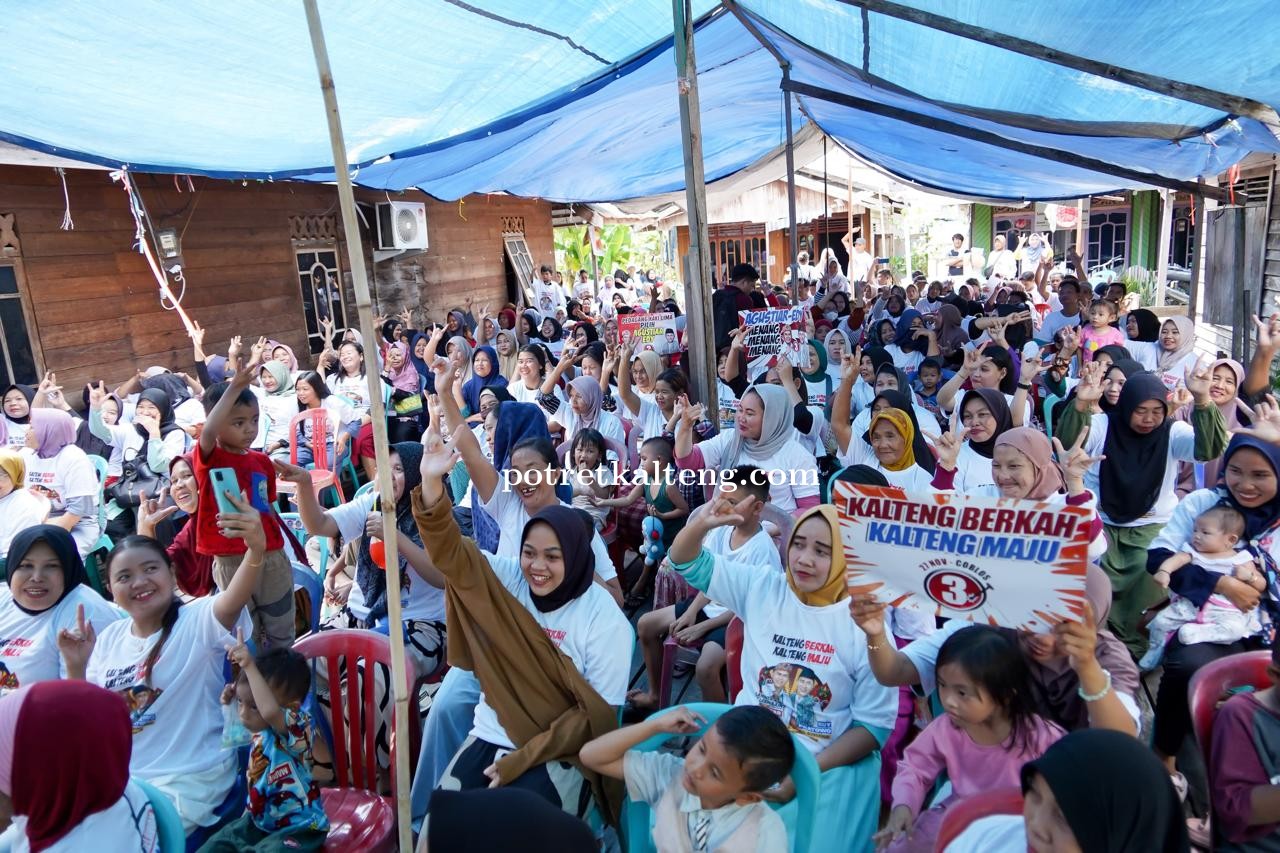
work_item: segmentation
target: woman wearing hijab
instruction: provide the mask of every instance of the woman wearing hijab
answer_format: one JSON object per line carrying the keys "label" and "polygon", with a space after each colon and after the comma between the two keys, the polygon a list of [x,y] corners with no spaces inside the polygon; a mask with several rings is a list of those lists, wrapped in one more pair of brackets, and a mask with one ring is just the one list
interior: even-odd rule
{"label": "woman wearing hijab", "polygon": [[1127,347],[1135,359],[1161,378],[1168,388],[1174,388],[1182,380],[1184,372],[1196,365],[1198,358],[1195,352],[1195,329],[1193,321],[1185,316],[1178,315],[1168,318],[1161,324],[1158,337],[1154,343],[1130,340]]}
{"label": "woman wearing hijab", "polygon": [[520,530],[518,558],[485,554],[460,534],[441,482],[457,458],[453,446],[444,443],[433,426],[426,439],[422,464],[422,485],[414,496],[414,513],[426,550],[445,574],[450,626],[450,661],[473,671],[483,689],[467,739],[446,770],[440,787],[456,790],[487,789],[492,785],[529,789],[591,825],[599,838],[603,820],[616,824],[621,791],[577,766],[576,755],[584,743],[617,727],[617,709],[625,699],[635,632],[611,596],[594,582],[593,528],[583,512],[555,504],[537,511]]}
{"label": "woman wearing hijab", "polygon": [[[1252,422],[1240,407],[1239,392],[1245,380],[1245,371],[1240,363],[1232,359],[1218,359],[1210,365],[1211,376],[1210,397],[1223,416],[1226,430],[1230,434]],[[1177,490],[1180,497],[1184,497],[1197,489],[1218,484],[1221,480],[1223,464],[1221,459],[1215,459],[1196,465],[1183,463],[1180,468]],[[1174,416],[1178,421],[1189,422],[1193,409],[1189,404],[1178,409]],[[1113,370],[1108,376],[1115,375]]]}
{"label": "woman wearing hijab", "polygon": [[541,340],[541,333],[542,315],[537,309],[529,308],[521,313],[518,332],[523,346]]}
{"label": "woman wearing hijab", "polygon": [[910,374],[915,372],[925,357],[936,357],[941,355],[937,342],[937,334],[926,328],[922,315],[914,309],[908,309],[903,311],[894,325],[894,340],[885,346],[895,366]]}
{"label": "woman wearing hijab", "polygon": [[[817,812],[824,817],[814,824],[814,848],[826,851],[863,851],[878,825],[880,750],[895,723],[898,693],[877,683],[869,670],[867,640],[848,617],[846,569],[836,508],[824,504],[801,512],[786,544],[784,575],[760,571],[759,567],[732,562],[702,549],[702,542],[715,527],[739,523],[754,497],[736,506],[718,496],[705,511],[693,516],[673,542],[668,556],[674,568],[696,589],[735,612],[743,623],[744,640],[740,664],[743,686],[734,704],[762,706],[788,719],[791,730],[814,755],[822,775]],[[781,653],[790,644],[818,644],[834,651],[799,662]],[[789,778],[767,798],[789,803],[796,790]]]}
{"label": "woman wearing hijab", "polygon": [[827,374],[831,379],[834,387],[839,384],[841,367],[844,357],[854,355],[854,348],[847,332],[838,328],[833,328],[822,337],[824,349],[827,357]]}
{"label": "woman wearing hijab", "polygon": [[872,457],[866,463],[884,475],[890,484],[911,491],[929,491],[936,464],[934,456],[917,427],[913,413],[893,406],[878,409],[871,417],[869,428],[862,440],[872,448]]}
{"label": "woman wearing hijab", "polygon": [[1154,344],[1158,342],[1161,329],[1161,323],[1157,315],[1149,309],[1139,308],[1128,313],[1126,320],[1126,337],[1133,342],[1141,342]]}
{"label": "woman wearing hijab", "polygon": [[269,339],[266,343],[266,351],[268,360],[274,360],[284,365],[289,372],[290,378],[300,370],[294,351],[287,345],[281,342]]}
{"label": "woman wearing hijab", "polygon": [[874,394],[865,407],[850,421],[839,418],[835,412],[843,410],[841,394],[848,385],[843,382],[832,408],[831,428],[838,455],[848,464],[875,464],[873,450],[864,437],[870,432],[871,419],[875,412],[887,406],[898,408],[911,413],[917,437],[922,447],[929,443],[925,433],[936,431],[937,419],[928,409],[921,406],[902,372],[887,362],[877,368],[873,389]]}
{"label": "woman wearing hijab", "polygon": [[1076,389],[1075,403],[1064,412],[1056,431],[1064,446],[1071,446],[1087,428],[1084,451],[1088,456],[1102,459],[1090,468],[1084,482],[1096,496],[1109,545],[1101,564],[1111,578],[1115,599],[1109,625],[1138,658],[1147,650],[1148,636],[1137,627],[1143,611],[1166,597],[1164,592],[1146,572],[1148,548],[1177,505],[1175,487],[1179,461],[1205,461],[1219,457],[1227,442],[1221,411],[1211,403],[1209,370],[1198,367],[1185,373],[1185,382],[1196,403],[1190,425],[1169,418],[1166,385],[1155,375],[1140,372],[1127,380],[1112,413],[1089,414],[1104,392],[1101,371],[1090,366]]}
{"label": "woman wearing hijab", "polygon": [[99,485],[95,468],[83,451],[74,445],[75,428],[71,417],[63,412],[51,409],[34,409],[31,414],[31,426],[26,435],[26,445],[22,453],[26,467],[27,480],[26,487],[32,492],[49,500],[51,507],[48,522],[70,532],[77,544],[82,557],[95,550],[101,532],[98,521],[98,503]]}
{"label": "woman wearing hijab", "polygon": [[[19,452],[0,446],[0,554],[6,554],[14,537],[31,526],[44,523],[51,509],[48,500],[27,490],[24,458]],[[1,572],[4,564],[0,564]]]}
{"label": "woman wearing hijab", "polygon": [[550,351],[553,357],[558,358],[564,347],[564,336],[563,327],[559,320],[551,316],[545,316],[542,321],[540,329],[541,338]]}
{"label": "woman wearing hijab", "polygon": [[283,459],[288,459],[291,420],[298,414],[295,386],[286,363],[272,359],[264,363],[259,369],[259,386],[254,389],[259,399],[260,429],[263,435],[263,449],[268,455]]}
{"label": "woman wearing hijab", "polygon": [[388,440],[393,443],[412,440],[421,434],[425,409],[423,393],[424,381],[410,360],[408,347],[402,340],[388,345],[385,358],[385,371],[381,377],[392,389],[387,413],[388,429]]}
{"label": "woman wearing hijab", "polygon": [[962,327],[962,316],[960,310],[953,304],[943,303],[938,310],[937,341],[939,351],[944,362],[948,367],[955,368],[963,363],[963,352],[970,339],[968,334]]}
{"label": "woman wearing hijab", "polygon": [[955,490],[967,494],[977,487],[993,484],[992,459],[997,441],[1005,433],[1013,428],[1012,414],[1003,394],[994,389],[982,388],[965,392],[960,407],[960,423],[967,432],[956,461]]}
{"label": "woman wearing hijab", "polygon": [[129,781],[132,740],[130,714],[117,694],[83,681],[45,681],[0,698],[0,809],[13,820],[5,838],[13,850],[46,851],[106,850],[157,853],[159,844],[155,815],[146,792]]}
{"label": "woman wearing hijab", "polygon": [[0,396],[0,409],[4,413],[0,425],[5,429],[4,445],[14,448],[24,447],[26,433],[29,428],[31,408],[36,389],[31,386],[20,384],[10,384]]}
{"label": "woman wearing hijab", "polygon": [[947,853],[1046,853],[1053,851],[1081,850],[1090,853],[1129,853],[1140,850],[1155,853],[1188,853],[1191,849],[1183,809],[1176,792],[1146,745],[1132,736],[1101,730],[1086,730],[1070,733],[1051,746],[1043,755],[1022,768],[1023,811],[1021,815],[996,815],[975,820],[946,849]]}
{"label": "woman wearing hijab", "polygon": [[602,410],[603,395],[599,381],[588,376],[580,376],[567,383],[568,405],[561,404],[547,424],[552,433],[560,432],[562,443],[570,443],[581,429],[593,429],[600,432],[606,439],[610,439],[625,447],[625,429],[617,416]]}
{"label": "woman wearing hijab", "polygon": [[809,355],[808,371],[802,371],[806,393],[806,405],[816,407],[822,411],[833,398],[834,382],[829,372],[828,354],[823,343],[816,338],[812,338],[808,341]]}
{"label": "woman wearing hijab", "polygon": [[421,331],[414,331],[409,338],[409,360],[423,382],[423,386],[428,394],[434,394],[434,377],[426,360],[431,336]]}
{"label": "woman wearing hijab", "polygon": [[[128,483],[129,468],[146,468],[138,474],[140,479],[151,484],[147,490],[153,496],[159,492],[159,482],[167,477],[170,460],[186,451],[187,436],[174,421],[170,399],[165,392],[157,388],[148,388],[139,393],[132,424],[106,425],[101,416],[103,394],[98,388],[91,392],[89,426],[94,435],[121,449],[122,473]],[[130,488],[128,500],[121,497],[110,500],[106,507],[107,533],[114,541],[133,531],[135,523],[134,509],[143,496]],[[271,362],[281,368],[280,362]]]}
{"label": "woman wearing hijab", "polygon": [[482,422],[482,415],[480,409],[480,394],[485,388],[498,387],[507,388],[509,379],[499,372],[499,358],[495,349],[489,346],[478,346],[471,358],[472,378],[460,384],[455,382],[454,389],[459,389],[458,402],[471,425]]}
{"label": "woman wearing hijab", "polygon": [[[1151,542],[1146,567],[1153,574],[1170,557],[1186,548],[1193,535],[1195,519],[1220,502],[1240,512],[1245,517],[1245,530],[1240,542],[1250,544],[1266,574],[1273,576],[1280,557],[1280,521],[1280,431],[1260,412],[1258,426],[1238,430],[1222,456],[1222,484],[1193,492],[1180,502],[1158,536]],[[1250,648],[1252,642],[1183,644],[1175,634],[1166,647],[1161,681],[1157,696],[1153,746],[1172,771],[1173,759],[1192,727],[1186,698],[1188,682],[1197,670],[1209,662]],[[1200,607],[1214,594],[1223,595],[1244,612],[1260,606],[1275,621],[1280,614],[1280,605],[1271,591],[1260,593],[1242,579],[1211,572],[1193,563],[1172,574],[1169,589]]]}
{"label": "woman wearing hijab", "polygon": [[708,468],[726,470],[750,463],[767,472],[780,470],[785,476],[771,478],[770,503],[785,512],[797,514],[818,504],[817,465],[814,455],[801,445],[794,427],[794,413],[786,391],[780,386],[765,384],[754,386],[743,395],[733,431],[722,432],[696,446],[693,441],[693,426],[686,417],[678,424],[675,442],[676,462],[680,469],[696,471]]}
{"label": "woman wearing hijab", "polygon": [[79,608],[83,608],[86,621],[92,620],[98,628],[121,617],[121,613],[91,588],[84,564],[71,536],[62,528],[44,524],[36,524],[17,533],[10,543],[6,559],[7,584],[0,587],[0,636],[5,639],[7,653],[0,665],[0,694],[37,682],[66,677],[66,667],[59,654],[57,639],[59,631],[76,629]]}

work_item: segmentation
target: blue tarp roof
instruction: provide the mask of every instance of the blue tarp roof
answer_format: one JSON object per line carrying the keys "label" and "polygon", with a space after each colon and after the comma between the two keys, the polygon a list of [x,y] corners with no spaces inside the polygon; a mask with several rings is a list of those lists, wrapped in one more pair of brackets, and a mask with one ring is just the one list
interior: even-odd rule
{"label": "blue tarp roof", "polygon": [[[359,184],[388,189],[418,188],[444,199],[496,190],[568,201],[617,200],[679,190],[683,175],[669,0],[566,0],[541,4],[515,0],[322,0],[321,7],[350,156]],[[1145,185],[1144,181],[1002,148],[991,139],[1066,151],[1141,173],[1185,180],[1216,174],[1253,151],[1280,151],[1275,134],[1258,121],[1026,56],[833,0],[744,0],[738,6],[789,63],[792,80],[989,134],[986,142],[809,95],[796,97],[795,125],[812,122],[843,146],[904,179],[953,192],[997,198],[1061,198]],[[326,124],[301,3],[126,0],[104,5],[48,0],[8,9],[0,37],[0,77],[6,93],[0,138],[61,156],[138,170],[244,177],[332,177]],[[1269,0],[1241,0],[1182,7],[1172,15],[1165,0],[1101,4],[1087,0],[1058,0],[1051,5],[980,0],[914,0],[901,4],[1036,42],[1057,50],[1254,100],[1273,109],[1280,104],[1280,69],[1273,49],[1280,27]],[[785,139],[780,65],[742,22],[710,0],[693,0],[707,180],[730,174],[763,157]]]}

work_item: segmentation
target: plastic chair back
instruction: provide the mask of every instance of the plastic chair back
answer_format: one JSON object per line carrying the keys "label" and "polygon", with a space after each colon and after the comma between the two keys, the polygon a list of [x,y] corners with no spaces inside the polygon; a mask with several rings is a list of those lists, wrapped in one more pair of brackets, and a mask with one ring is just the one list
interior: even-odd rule
{"label": "plastic chair back", "polygon": [[935,842],[934,851],[941,853],[970,825],[980,819],[996,815],[1021,815],[1023,811],[1023,798],[1020,788],[1004,788],[981,793],[955,803],[946,812]]}
{"label": "plastic chair back", "polygon": [[743,686],[741,671],[741,657],[744,640],[744,623],[735,616],[726,627],[726,670],[728,685],[728,697],[730,701],[735,701]]}
{"label": "plastic chair back", "polygon": [[[795,801],[797,808],[794,826],[787,825],[793,853],[805,853],[809,850],[813,825],[815,821],[820,783],[820,771],[812,754],[799,738],[793,735],[796,757],[790,773],[796,789]],[[623,815],[623,828],[628,853],[648,853],[655,850],[652,841],[652,811],[648,804],[635,802],[627,799]],[[699,737],[724,713],[734,706],[715,703],[691,703],[681,706],[704,718],[706,726],[692,737]],[[673,736],[665,734],[658,734],[632,748],[642,752],[655,752]],[[656,713],[651,718],[671,711],[667,709]],[[782,806],[770,805],[777,812]]]}
{"label": "plastic chair back", "polygon": [[321,579],[308,567],[296,561],[292,562],[294,589],[304,589],[307,593],[310,604],[309,630],[313,634],[319,630],[319,623],[320,613],[323,602],[323,585]]}
{"label": "plastic chair back", "polygon": [[[309,659],[325,658],[331,709],[332,747],[336,786],[378,792],[377,758],[375,740],[379,710],[376,704],[374,666],[380,664],[391,668],[390,638],[370,631],[349,629],[336,629],[312,634],[297,641],[293,649]],[[393,699],[404,691],[412,698],[412,687],[416,680],[412,659],[405,658],[407,682],[398,686],[387,679]],[[410,724],[411,755],[416,755],[421,726]],[[395,772],[393,767],[391,776],[394,787]]]}
{"label": "plastic chair back", "polygon": [[150,784],[138,778],[131,778],[131,782],[145,793],[154,811],[160,852],[165,853],[181,853],[185,850],[186,840],[182,822],[175,805],[167,796]]}
{"label": "plastic chair back", "polygon": [[1042,418],[1046,434],[1051,440],[1053,436],[1053,409],[1056,404],[1061,402],[1062,398],[1055,395],[1046,393],[1043,399],[1042,408],[1043,418]]}
{"label": "plastic chair back", "polygon": [[1266,673],[1271,657],[1269,649],[1231,655],[1206,664],[1196,671],[1188,685],[1188,700],[1194,732],[1207,766],[1209,766],[1213,724],[1220,701],[1231,689],[1250,685],[1257,689],[1264,689],[1272,683]]}
{"label": "plastic chair back", "polygon": [[291,464],[298,465],[298,437],[301,425],[307,422],[311,423],[311,433],[310,444],[314,468],[325,470],[329,468],[327,441],[331,428],[328,409],[321,407],[302,411],[291,419],[289,427],[290,457]]}

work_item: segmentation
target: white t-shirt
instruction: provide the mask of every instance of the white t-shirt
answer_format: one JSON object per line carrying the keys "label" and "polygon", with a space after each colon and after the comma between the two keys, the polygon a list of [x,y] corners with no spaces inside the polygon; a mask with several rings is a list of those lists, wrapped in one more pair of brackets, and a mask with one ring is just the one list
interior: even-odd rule
{"label": "white t-shirt", "polygon": [[[596,427],[604,438],[615,440],[621,447],[626,447],[626,437],[624,428],[620,419],[611,412],[600,411]],[[563,441],[570,442],[579,430],[581,423],[579,417],[568,402],[562,403],[553,417],[564,429]]]}
{"label": "white t-shirt", "polygon": [[19,423],[11,420],[6,416],[2,416],[7,433],[5,444],[9,449],[20,450],[25,447],[26,434],[30,427],[29,423]]}
{"label": "white t-shirt", "polygon": [[[1124,527],[1134,527],[1150,524],[1162,524],[1168,521],[1178,503],[1178,497],[1174,489],[1179,473],[1178,461],[1195,463],[1194,452],[1195,439],[1193,427],[1188,423],[1176,421],[1171,424],[1167,458],[1159,495],[1154,504],[1143,516],[1123,524],[1111,521],[1099,506],[1098,514],[1104,523]],[[1096,457],[1102,456],[1108,430],[1108,417],[1104,412],[1092,415],[1088,435],[1083,448],[1088,455]],[[1085,474],[1084,487],[1095,495],[1100,495],[1100,463],[1095,463]]]}
{"label": "white t-shirt", "polygon": [[735,705],[761,705],[776,714],[816,755],[857,722],[891,731],[897,715],[898,690],[878,684],[867,660],[866,639],[850,617],[846,600],[824,607],[806,606],[792,592],[783,573],[761,572],[759,567],[717,558],[707,594],[734,612],[744,622],[744,639],[741,660],[742,688]]}
{"label": "white t-shirt", "polygon": [[[150,689],[144,685],[143,664],[162,632],[145,638],[134,636],[132,619],[120,619],[101,629],[86,672],[88,681],[120,694],[130,709],[134,734],[130,774],[143,780],[163,776],[206,773],[226,765],[228,785],[234,777],[235,753],[221,749],[223,718],[219,697],[224,685],[224,664],[228,644],[234,640],[214,615],[213,605],[221,593],[184,604],[154,668]],[[243,610],[237,625],[249,636],[253,628],[247,612]]]}
{"label": "white t-shirt", "polygon": [[635,390],[635,396],[639,398],[639,411],[629,411],[624,401],[623,408],[633,420],[633,429],[639,428],[640,434],[636,446],[638,447],[649,438],[661,436],[666,427],[668,420],[654,401],[651,395],[647,396]]}
{"label": "white t-shirt", "polygon": [[695,447],[701,452],[705,468],[719,469],[730,467],[734,464],[753,465],[765,471],[781,471],[783,476],[774,476],[770,484],[770,502],[785,512],[791,513],[796,511],[798,499],[818,496],[817,475],[817,463],[814,454],[804,448],[793,430],[791,438],[777,453],[765,460],[756,460],[744,452],[736,462],[723,459],[724,453],[734,434],[722,432]]}
{"label": "white t-shirt", "polygon": [[[52,845],[44,848],[47,853],[81,853],[86,850],[105,851],[120,851],[124,853],[157,853],[160,849],[155,813],[147,795],[140,787],[131,782],[126,785],[123,797],[108,808],[88,815],[73,829]],[[31,848],[26,833],[27,817],[15,815],[10,828],[0,838],[0,844],[10,841],[10,846],[3,846],[12,853],[28,853]]]}
{"label": "white t-shirt", "polygon": [[250,386],[258,397],[260,412],[261,413],[259,439],[255,446],[267,447],[281,441],[287,444],[290,438],[289,427],[292,420],[299,412],[296,394],[290,393],[275,395],[267,394],[256,386]]}
{"label": "white t-shirt", "polygon": [[[499,482],[489,500],[482,502],[482,508],[498,525],[502,532],[499,541],[497,556],[505,558],[518,558],[520,551],[520,538],[531,517],[514,489],[508,488],[500,473]],[[595,558],[595,574],[602,580],[607,582],[617,577],[617,572],[609,555],[607,547],[597,532],[593,532],[592,551]],[[561,501],[562,506],[572,506]]]}
{"label": "white t-shirt", "polygon": [[[713,529],[703,541],[703,547],[711,553],[733,562],[774,570],[779,573],[784,572],[776,543],[763,527],[752,537],[736,549],[731,546],[734,530],[733,526],[722,526]],[[705,607],[703,612],[708,619],[714,618],[726,612],[728,608],[713,602]]]}
{"label": "white t-shirt", "polygon": [[[484,553],[490,566],[498,579],[542,627],[557,648],[571,659],[577,669],[608,705],[619,706],[625,702],[635,635],[629,622],[608,591],[594,583],[580,596],[554,611],[543,613],[536,608],[518,560]],[[482,692],[475,710],[471,735],[486,742],[510,749],[514,746]]]}
{"label": "white t-shirt", "polygon": [[903,351],[896,343],[892,343],[883,348],[891,357],[895,367],[907,373],[914,373],[924,359],[924,354],[917,351]]}
{"label": "white t-shirt", "polygon": [[65,514],[67,501],[75,498],[88,497],[93,499],[94,511],[81,517],[71,532],[82,556],[91,552],[96,546],[100,533],[97,515],[97,499],[99,487],[96,471],[84,451],[74,445],[67,445],[53,457],[46,459],[39,458],[35,450],[25,448],[22,452],[26,466],[27,489],[50,500],[50,519]]}
{"label": "white t-shirt", "polygon": [[1045,344],[1052,343],[1057,332],[1064,328],[1078,327],[1080,323],[1079,313],[1066,316],[1058,309],[1046,315],[1040,327],[1033,336],[1035,341]]}
{"label": "white t-shirt", "polygon": [[60,629],[76,629],[78,606],[84,605],[86,619],[100,633],[109,624],[121,618],[124,614],[89,587],[82,584],[72,589],[63,601],[35,615],[26,614],[17,606],[9,586],[4,584],[0,586],[0,695],[30,684],[66,677],[66,668],[57,646],[57,636]]}
{"label": "white t-shirt", "polygon": [[[445,590],[433,586],[410,568],[407,574],[408,586],[401,589],[402,620],[445,621]],[[337,526],[344,544],[355,541],[363,535],[367,517],[371,513],[377,495],[371,491],[355,497],[347,503],[326,511]],[[363,594],[358,585],[353,583],[348,600],[348,607],[360,618],[367,618],[368,610],[364,605]]]}
{"label": "white t-shirt", "polygon": [[332,393],[346,398],[361,416],[368,415],[371,404],[366,376],[361,375],[353,376],[337,373],[328,377],[326,384]]}
{"label": "white t-shirt", "polygon": [[8,495],[0,499],[0,555],[7,555],[13,537],[26,528],[43,523],[50,512],[50,502],[42,496],[36,495],[19,485]]}
{"label": "white t-shirt", "polygon": [[872,255],[869,252],[855,250],[850,256],[848,266],[848,280],[854,282],[865,282],[873,259]]}
{"label": "white t-shirt", "polygon": [[981,456],[971,446],[966,440],[962,445],[957,457],[954,484],[955,491],[959,493],[967,493],[976,488],[989,485],[994,485],[994,478],[992,472],[992,459]]}

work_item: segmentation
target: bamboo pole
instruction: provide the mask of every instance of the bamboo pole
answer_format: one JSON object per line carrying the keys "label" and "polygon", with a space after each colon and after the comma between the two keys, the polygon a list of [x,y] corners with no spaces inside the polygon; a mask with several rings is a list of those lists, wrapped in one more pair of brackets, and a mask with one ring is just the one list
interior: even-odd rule
{"label": "bamboo pole", "polygon": [[[399,563],[396,536],[395,501],[390,499],[394,492],[390,467],[386,415],[377,367],[366,366],[366,375],[369,386],[379,492],[384,498],[381,502],[385,531],[391,531],[385,541],[392,669],[391,688],[394,699],[395,733],[393,746],[399,849],[406,852],[414,849],[410,822],[409,735],[409,696],[404,688],[407,670],[402,626]],[[349,264],[352,274],[361,331],[366,341],[378,342],[379,330],[374,328],[371,293],[366,268],[335,87],[316,0],[303,0],[321,89],[324,98]]]}

